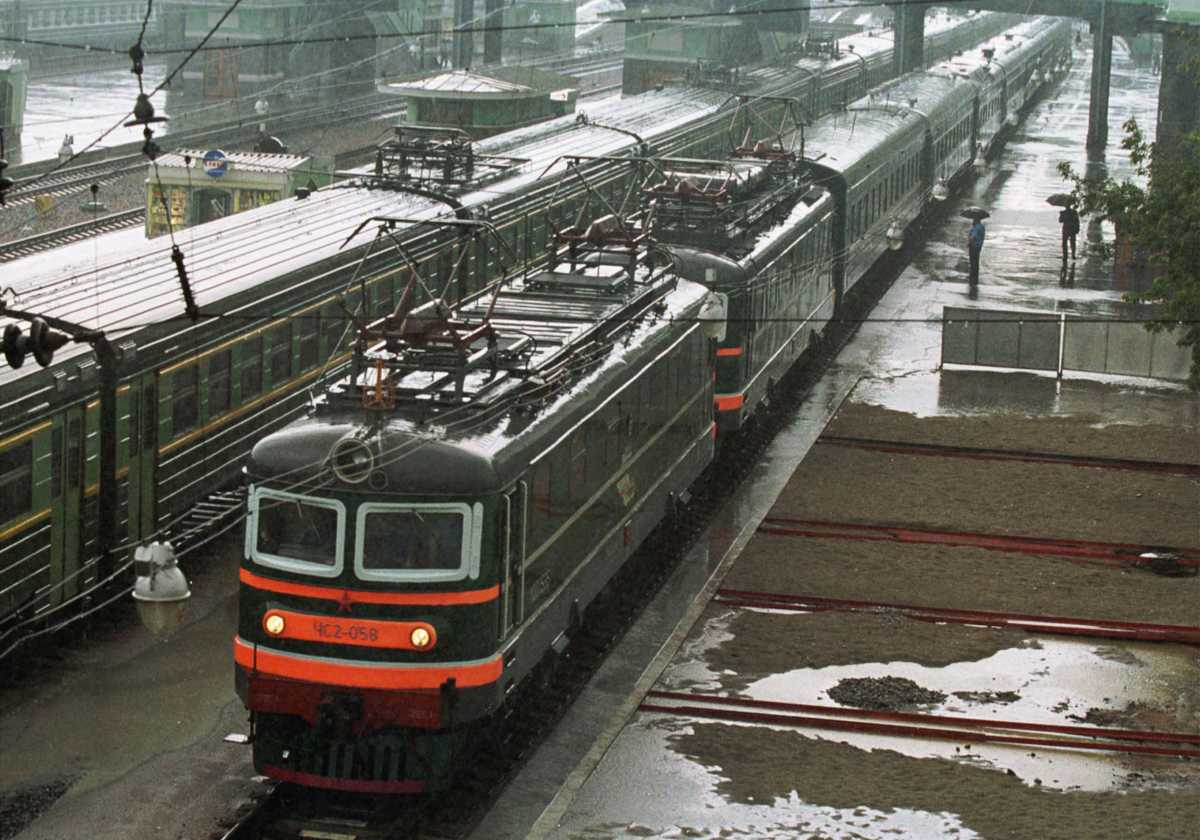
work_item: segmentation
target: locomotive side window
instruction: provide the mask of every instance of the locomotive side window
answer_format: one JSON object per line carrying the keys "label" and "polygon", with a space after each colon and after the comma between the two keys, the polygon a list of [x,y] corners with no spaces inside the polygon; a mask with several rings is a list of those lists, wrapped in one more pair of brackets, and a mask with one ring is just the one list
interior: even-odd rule
{"label": "locomotive side window", "polygon": [[340,573],[343,564],[344,508],[337,500],[311,498],[285,492],[260,489],[252,497],[250,511],[254,527],[247,529],[248,536],[253,534],[253,558],[264,566],[323,576],[334,576]]}
{"label": "locomotive side window", "polygon": [[356,575],[365,580],[401,580],[438,581],[457,580],[467,576],[470,570],[472,551],[472,525],[476,515],[467,504],[400,505],[377,503],[367,503],[360,506],[358,512],[355,563]]}

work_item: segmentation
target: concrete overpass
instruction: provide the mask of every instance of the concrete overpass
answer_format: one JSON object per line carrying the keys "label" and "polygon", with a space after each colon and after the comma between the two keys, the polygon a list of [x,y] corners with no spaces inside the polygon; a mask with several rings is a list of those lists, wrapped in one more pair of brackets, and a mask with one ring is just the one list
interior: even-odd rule
{"label": "concrete overpass", "polygon": [[[1013,13],[1070,17],[1088,22],[1094,42],[1087,145],[1089,153],[1101,157],[1108,140],[1108,113],[1113,37],[1152,31],[1162,33],[1163,51],[1156,139],[1160,148],[1175,148],[1185,134],[1200,129],[1200,37],[1200,0],[969,0],[954,3],[954,7]],[[923,66],[924,13],[931,0],[901,0],[894,6],[895,18],[897,71],[903,72]]]}

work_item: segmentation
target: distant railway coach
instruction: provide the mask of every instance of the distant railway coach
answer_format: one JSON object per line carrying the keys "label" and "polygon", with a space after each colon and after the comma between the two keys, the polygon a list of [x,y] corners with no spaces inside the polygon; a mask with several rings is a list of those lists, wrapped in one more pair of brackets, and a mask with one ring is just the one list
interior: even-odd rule
{"label": "distant railway coach", "polygon": [[760,159],[744,155],[728,162],[663,161],[667,179],[646,190],[654,236],[670,255],[682,275],[726,297],[729,324],[716,352],[716,383],[715,406],[720,435],[735,433],[812,343],[819,338],[835,311],[832,239],[835,208],[831,193],[801,177],[803,162],[792,153],[771,155],[769,151]]}

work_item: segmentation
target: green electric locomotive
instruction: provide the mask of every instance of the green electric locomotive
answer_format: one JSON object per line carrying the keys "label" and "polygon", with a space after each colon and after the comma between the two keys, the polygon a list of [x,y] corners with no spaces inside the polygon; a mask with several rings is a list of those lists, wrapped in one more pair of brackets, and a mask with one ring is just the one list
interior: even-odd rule
{"label": "green electric locomotive", "polygon": [[351,371],[333,385],[312,414],[256,444],[248,468],[250,488],[236,654],[238,692],[253,716],[255,768],[268,776],[318,788],[398,793],[435,789],[447,781],[463,740],[579,621],[580,614],[711,461],[714,448],[712,343],[704,288],[648,261],[644,240],[610,218],[558,236],[565,248],[543,269],[512,278],[453,307],[432,301],[409,314],[386,317],[362,329]]}

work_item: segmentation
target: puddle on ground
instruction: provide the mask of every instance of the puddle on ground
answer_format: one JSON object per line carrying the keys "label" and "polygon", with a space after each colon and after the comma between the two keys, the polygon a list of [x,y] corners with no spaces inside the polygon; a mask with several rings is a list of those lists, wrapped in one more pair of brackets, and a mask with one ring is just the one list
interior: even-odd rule
{"label": "puddle on ground", "polygon": [[[865,807],[841,808],[814,805],[803,800],[796,792],[758,804],[731,803],[716,791],[722,776],[721,768],[705,768],[674,752],[668,740],[692,730],[686,722],[644,715],[631,723],[616,741],[605,761],[605,767],[623,767],[621,773],[595,775],[572,806],[572,815],[561,825],[566,831],[558,835],[580,840],[615,840],[619,838],[773,838],[820,837],[829,840],[893,840],[898,837],[947,838],[966,840],[980,836],[964,826],[956,815],[899,808],[883,811]],[[624,821],[632,810],[637,813],[637,822]]]}
{"label": "puddle on ground", "polygon": [[[1180,647],[1137,643],[1122,644],[1052,639],[1043,639],[1003,650],[985,659],[932,667],[909,662],[871,663],[798,670],[768,676],[750,684],[740,695],[762,700],[837,706],[826,693],[844,680],[883,676],[909,679],[922,688],[944,693],[947,699],[912,711],[1001,720],[1084,726],[1093,721],[1114,720],[1116,728],[1152,728],[1195,733],[1200,730],[1200,659]],[[796,728],[807,736],[837,740],[865,750],[890,750],[915,758],[943,758],[1015,774],[1026,784],[1065,790],[1105,791],[1142,787],[1172,787],[1200,782],[1200,765],[1165,757],[1011,745],[944,741]],[[732,639],[727,613],[710,620],[664,676],[661,688],[723,694],[722,675],[707,669],[704,652]]]}
{"label": "puddle on ground", "polygon": [[[854,401],[872,404],[922,417],[1008,414],[1032,417],[1098,415],[1105,418],[1096,428],[1120,425],[1190,425],[1195,423],[1195,403],[1178,398],[1187,390],[1167,383],[1109,377],[1103,382],[1080,378],[1059,382],[1051,375],[989,370],[945,370],[941,371],[914,371],[901,376],[864,378],[855,389]],[[1137,394],[1137,400],[1128,399],[1131,392]]]}

